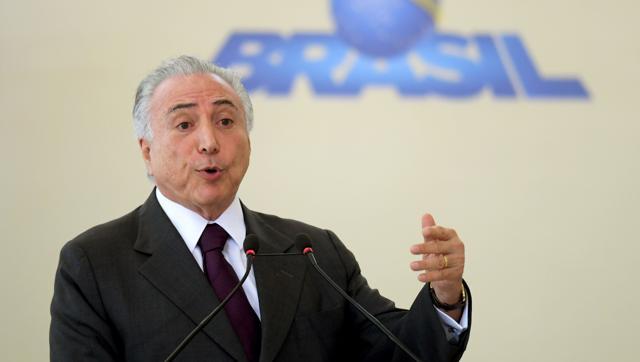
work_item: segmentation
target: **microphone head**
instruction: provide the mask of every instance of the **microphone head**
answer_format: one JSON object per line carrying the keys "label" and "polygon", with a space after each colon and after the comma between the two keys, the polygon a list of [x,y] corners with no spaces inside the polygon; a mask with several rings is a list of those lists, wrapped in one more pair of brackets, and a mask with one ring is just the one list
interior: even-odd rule
{"label": "microphone head", "polygon": [[243,247],[245,254],[250,255],[256,255],[259,249],[259,241],[258,237],[254,234],[250,234],[248,235],[247,235],[243,244]]}
{"label": "microphone head", "polygon": [[301,233],[296,236],[295,243],[296,247],[301,253],[305,255],[309,253],[313,253],[312,244],[310,237],[306,234],[305,233]]}

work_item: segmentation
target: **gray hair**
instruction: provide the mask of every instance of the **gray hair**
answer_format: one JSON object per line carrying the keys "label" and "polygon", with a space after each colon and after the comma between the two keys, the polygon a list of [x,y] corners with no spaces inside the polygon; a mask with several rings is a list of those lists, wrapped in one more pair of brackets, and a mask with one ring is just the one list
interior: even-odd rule
{"label": "gray hair", "polygon": [[152,131],[150,125],[150,100],[156,88],[165,80],[172,77],[177,76],[207,73],[217,75],[229,84],[240,98],[244,111],[247,130],[250,131],[253,125],[253,109],[250,97],[242,83],[239,75],[233,71],[199,59],[194,57],[184,55],[179,57],[166,60],[142,80],[137,88],[133,110],[133,117],[135,134],[138,139],[145,139],[150,142],[153,137]]}

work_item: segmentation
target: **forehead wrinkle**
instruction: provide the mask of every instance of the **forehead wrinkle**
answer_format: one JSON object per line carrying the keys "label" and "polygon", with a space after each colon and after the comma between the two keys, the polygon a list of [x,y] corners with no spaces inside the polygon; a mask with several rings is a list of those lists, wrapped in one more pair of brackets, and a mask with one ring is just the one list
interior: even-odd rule
{"label": "forehead wrinkle", "polygon": [[[157,91],[152,98],[152,104],[157,102],[158,106],[176,96],[183,99],[174,99],[174,103],[165,108],[164,117],[170,116],[177,111],[200,107],[203,102],[213,106],[228,106],[243,113],[244,107],[239,107],[242,103],[232,87],[224,80],[214,75],[210,79],[217,85],[203,84],[202,79],[196,78],[194,82],[191,78],[200,77],[200,75],[192,75],[182,77],[168,78],[158,86]],[[213,97],[208,101],[202,98]],[[155,98],[160,94],[161,98]]]}

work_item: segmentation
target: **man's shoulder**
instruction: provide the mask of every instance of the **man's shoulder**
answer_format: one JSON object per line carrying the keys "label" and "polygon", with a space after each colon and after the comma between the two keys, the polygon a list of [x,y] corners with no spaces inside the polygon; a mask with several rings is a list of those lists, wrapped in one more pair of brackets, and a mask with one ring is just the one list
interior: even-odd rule
{"label": "man's shoulder", "polygon": [[338,237],[329,229],[312,225],[300,220],[244,209],[249,212],[245,217],[249,230],[252,223],[259,223],[263,229],[267,228],[276,233],[270,235],[279,235],[293,243],[298,234],[306,234],[311,240],[316,251],[323,253],[332,253],[338,250],[345,253],[346,249]]}
{"label": "man's shoulder", "polygon": [[120,217],[92,227],[81,233],[67,243],[64,248],[77,248],[82,249],[85,253],[90,252],[94,252],[101,253],[122,246],[128,245],[129,249],[136,238],[138,233],[139,223],[139,214],[140,206],[135,209]]}
{"label": "man's shoulder", "polygon": [[249,217],[252,217],[259,222],[269,227],[282,232],[284,231],[288,234],[295,235],[299,233],[322,234],[326,235],[329,230],[309,224],[300,220],[283,217],[277,215],[266,213],[245,209],[249,213]]}

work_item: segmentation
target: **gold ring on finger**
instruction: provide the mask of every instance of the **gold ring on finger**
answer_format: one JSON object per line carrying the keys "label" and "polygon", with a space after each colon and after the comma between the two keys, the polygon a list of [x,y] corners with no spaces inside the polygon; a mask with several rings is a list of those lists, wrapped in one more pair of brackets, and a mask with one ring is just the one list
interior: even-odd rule
{"label": "gold ring on finger", "polygon": [[447,268],[446,267],[448,263],[447,259],[445,255],[441,254],[442,256],[442,260],[441,258],[440,264],[439,266],[441,270],[445,268]]}

